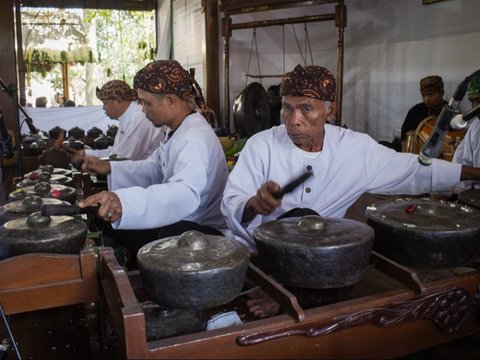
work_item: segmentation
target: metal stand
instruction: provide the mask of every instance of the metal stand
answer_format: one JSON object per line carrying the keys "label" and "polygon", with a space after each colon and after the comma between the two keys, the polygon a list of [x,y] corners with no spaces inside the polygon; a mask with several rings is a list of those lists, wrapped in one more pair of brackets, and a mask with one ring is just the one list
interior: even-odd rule
{"label": "metal stand", "polygon": [[336,114],[335,125],[342,126],[342,114],[343,83],[344,51],[344,33],[346,25],[346,15],[347,9],[344,0],[339,0],[335,7],[335,13],[304,16],[292,18],[264,20],[246,22],[232,23],[232,16],[242,14],[270,10],[274,10],[300,6],[308,6],[312,5],[313,1],[279,1],[278,5],[254,6],[242,5],[241,1],[223,1],[219,10],[225,14],[222,20],[222,36],[224,39],[224,77],[225,81],[224,92],[224,102],[225,116],[221,124],[222,128],[227,129],[230,133],[230,40],[233,30],[274,26],[288,24],[293,24],[326,21],[334,21],[337,28],[337,74],[336,78],[337,82],[336,95],[337,112]]}

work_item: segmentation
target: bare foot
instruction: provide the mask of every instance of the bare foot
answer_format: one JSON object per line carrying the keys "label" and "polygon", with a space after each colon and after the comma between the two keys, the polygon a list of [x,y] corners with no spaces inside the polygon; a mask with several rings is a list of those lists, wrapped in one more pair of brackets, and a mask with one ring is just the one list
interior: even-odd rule
{"label": "bare foot", "polygon": [[246,304],[251,314],[259,318],[264,318],[276,315],[279,312],[280,306],[277,302],[263,291],[260,289],[258,289],[248,293],[249,299]]}

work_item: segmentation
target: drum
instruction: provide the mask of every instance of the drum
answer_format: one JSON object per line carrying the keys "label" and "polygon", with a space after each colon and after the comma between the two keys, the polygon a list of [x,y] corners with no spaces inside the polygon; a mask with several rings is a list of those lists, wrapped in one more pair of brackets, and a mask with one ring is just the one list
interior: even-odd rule
{"label": "drum", "polygon": [[[405,151],[417,154],[419,153],[422,147],[427,141],[436,125],[436,117],[431,116],[424,119],[417,127],[413,136],[410,134],[406,142]],[[454,153],[456,149],[466,134],[467,128],[455,130],[447,132],[442,143],[438,158],[450,161],[452,160]]]}

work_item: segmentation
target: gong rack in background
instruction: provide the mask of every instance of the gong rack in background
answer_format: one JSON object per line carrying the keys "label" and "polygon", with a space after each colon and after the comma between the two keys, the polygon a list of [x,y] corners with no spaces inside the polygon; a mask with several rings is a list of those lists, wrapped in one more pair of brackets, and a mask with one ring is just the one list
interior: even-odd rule
{"label": "gong rack in background", "polygon": [[[301,1],[283,0],[246,0],[242,1],[234,0],[221,0],[220,9],[224,14],[222,21],[222,35],[224,39],[224,68],[225,84],[224,89],[225,117],[221,127],[230,131],[230,102],[229,53],[229,41],[231,36],[232,30],[264,27],[289,24],[325,21],[335,21],[335,25],[338,29],[337,38],[337,72],[336,76],[337,84],[336,98],[337,108],[336,125],[341,125],[342,117],[343,75],[344,35],[344,29],[346,26],[346,6],[343,0],[336,1],[332,0]],[[335,13],[313,15],[293,18],[277,19],[248,22],[238,23],[232,24],[232,16],[241,14],[275,10],[304,6],[327,4],[336,2]]]}

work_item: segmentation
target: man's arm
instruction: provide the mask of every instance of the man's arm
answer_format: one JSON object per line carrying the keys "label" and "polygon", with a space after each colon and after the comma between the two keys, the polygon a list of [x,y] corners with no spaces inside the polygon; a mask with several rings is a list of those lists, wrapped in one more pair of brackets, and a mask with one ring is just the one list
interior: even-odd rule
{"label": "man's arm", "polygon": [[111,172],[111,165],[109,161],[103,160],[98,159],[100,158],[94,157],[87,157],[86,156],[82,165],[82,170],[92,173],[100,174],[105,175],[109,175]]}

